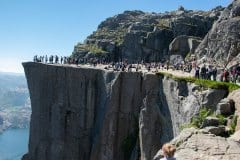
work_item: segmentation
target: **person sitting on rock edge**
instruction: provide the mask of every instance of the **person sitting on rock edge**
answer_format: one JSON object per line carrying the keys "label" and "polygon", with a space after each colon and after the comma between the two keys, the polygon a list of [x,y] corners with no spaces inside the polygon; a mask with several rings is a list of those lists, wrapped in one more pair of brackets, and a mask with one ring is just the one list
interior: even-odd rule
{"label": "person sitting on rock edge", "polygon": [[174,158],[174,154],[176,150],[176,148],[172,145],[168,143],[165,143],[162,147],[162,153],[163,151],[164,158],[159,159],[162,160],[176,160],[176,158]]}

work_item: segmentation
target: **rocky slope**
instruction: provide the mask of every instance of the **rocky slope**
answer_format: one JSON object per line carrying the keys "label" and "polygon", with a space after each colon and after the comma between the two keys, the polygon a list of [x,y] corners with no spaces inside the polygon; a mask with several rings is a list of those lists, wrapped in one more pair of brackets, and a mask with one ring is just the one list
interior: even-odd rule
{"label": "rocky slope", "polygon": [[201,61],[200,62],[210,61],[210,63],[215,63],[223,67],[228,66],[232,66],[239,62],[240,60],[240,36],[239,32],[240,28],[240,1],[238,0],[234,0],[232,4],[231,4],[226,8],[225,8],[217,22],[215,23],[214,24],[212,28],[209,32],[205,37],[203,41],[199,46],[196,51],[196,54]]}
{"label": "rocky slope", "polygon": [[93,160],[97,159],[104,160],[119,160],[128,159],[135,160],[139,159],[144,160],[148,160],[152,159],[162,144],[174,138],[180,133],[180,128],[182,124],[189,123],[191,118],[198,113],[201,106],[216,108],[219,101],[227,95],[227,91],[223,90],[204,90],[193,84],[182,81],[177,81],[160,75],[150,74],[144,74],[140,72],[116,72],[90,68],[81,68],[77,67],[52,65],[28,62],[23,64],[27,80],[31,98],[32,112],[30,130],[29,150],[23,159],[26,160],[40,160],[44,159],[49,160],[67,160],[72,159]]}
{"label": "rocky slope", "polygon": [[[239,160],[240,156],[240,143],[235,141],[231,139],[226,138],[207,133],[207,134],[195,129],[191,128],[190,129],[186,129],[182,131],[180,135],[171,142],[173,144],[178,147],[175,156],[178,160],[191,160],[196,159],[203,160],[207,159],[210,160],[214,159],[221,160]],[[154,160],[158,160],[161,154],[160,150],[157,155],[154,158]]]}
{"label": "rocky slope", "polygon": [[148,61],[160,61],[165,59],[168,57],[169,45],[173,39],[180,35],[193,36],[203,38],[212,26],[213,22],[218,19],[218,17],[223,9],[222,7],[218,7],[210,11],[199,11],[185,10],[182,6],[176,11],[161,13],[145,13],[141,11],[125,11],[124,13],[108,18],[99,25],[97,30],[87,38],[83,44],[81,42],[74,47],[73,57],[78,57],[89,60],[92,57],[98,57],[108,61],[117,61],[127,59],[131,62],[135,62],[143,60]]}

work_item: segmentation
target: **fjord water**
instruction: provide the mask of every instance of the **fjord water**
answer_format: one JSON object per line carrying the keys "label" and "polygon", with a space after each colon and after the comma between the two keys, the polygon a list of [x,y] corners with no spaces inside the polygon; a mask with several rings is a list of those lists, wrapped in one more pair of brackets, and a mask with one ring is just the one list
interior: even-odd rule
{"label": "fjord water", "polygon": [[1,134],[0,135],[0,160],[21,160],[21,158],[27,151],[28,140],[29,134],[29,129],[10,129],[5,131]]}

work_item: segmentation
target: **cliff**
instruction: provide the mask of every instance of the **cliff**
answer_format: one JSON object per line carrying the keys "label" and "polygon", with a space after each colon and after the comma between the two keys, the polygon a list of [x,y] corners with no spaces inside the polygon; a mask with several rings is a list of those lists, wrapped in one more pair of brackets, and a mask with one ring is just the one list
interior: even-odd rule
{"label": "cliff", "polygon": [[198,113],[200,106],[215,107],[220,100],[226,96],[227,92],[224,90],[204,90],[193,84],[182,81],[178,81],[159,75],[136,72],[117,72],[109,71],[93,68],[85,68],[63,65],[52,65],[29,62],[23,63],[30,93],[32,111],[30,129],[29,149],[27,154],[22,158],[25,160],[75,160],[79,159],[84,160],[119,160],[128,159],[135,160],[139,159],[144,160],[149,160],[153,158],[162,144],[174,138],[179,134],[181,125],[190,122],[191,117]]}

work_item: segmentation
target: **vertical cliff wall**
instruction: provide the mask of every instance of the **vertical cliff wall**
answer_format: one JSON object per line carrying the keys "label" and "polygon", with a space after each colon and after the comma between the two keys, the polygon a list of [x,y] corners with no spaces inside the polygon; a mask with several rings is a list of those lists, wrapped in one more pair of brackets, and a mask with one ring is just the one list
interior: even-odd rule
{"label": "vertical cliff wall", "polygon": [[[116,72],[90,68],[84,68],[56,65],[49,65],[38,63],[28,62],[30,63],[23,63],[30,93],[32,112],[30,128],[29,149],[28,153],[22,158],[25,160],[63,160],[118,160],[129,159],[133,160],[138,159],[147,160],[151,160],[163,143],[168,141],[179,134],[179,129],[182,124],[189,122],[192,116],[196,114],[202,105],[212,106],[225,96],[227,92],[219,90],[199,91],[195,85],[173,80],[168,78],[151,74],[145,74],[138,72]],[[218,97],[211,101],[211,96]]]}

